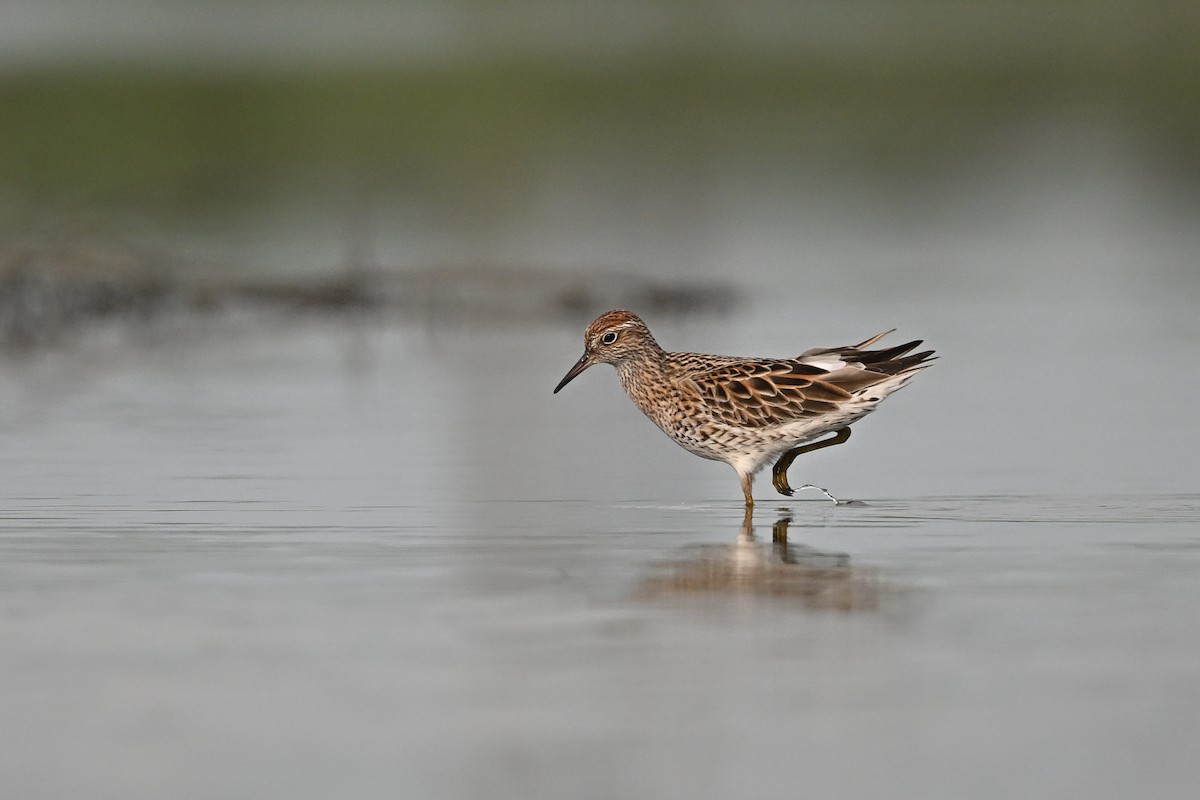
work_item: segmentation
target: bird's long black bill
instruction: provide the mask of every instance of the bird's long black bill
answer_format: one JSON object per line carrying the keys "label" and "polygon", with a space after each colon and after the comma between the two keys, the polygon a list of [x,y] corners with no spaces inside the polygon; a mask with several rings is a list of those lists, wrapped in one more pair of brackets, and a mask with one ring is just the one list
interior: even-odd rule
{"label": "bird's long black bill", "polygon": [[586,353],[568,372],[554,389],[552,393],[557,393],[566,385],[591,365]]}

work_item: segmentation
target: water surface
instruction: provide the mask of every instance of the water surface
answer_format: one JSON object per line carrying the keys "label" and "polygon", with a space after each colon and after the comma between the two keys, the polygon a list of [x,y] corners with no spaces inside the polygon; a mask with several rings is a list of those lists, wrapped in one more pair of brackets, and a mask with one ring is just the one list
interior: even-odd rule
{"label": "water surface", "polygon": [[[679,451],[632,409],[606,367],[589,372],[556,397],[548,391],[577,356],[580,332],[547,325],[449,333],[374,317],[178,320],[110,331],[0,366],[0,486],[0,776],[12,797],[488,797],[794,795],[947,797],[1190,797],[1200,721],[1200,496],[1194,490],[1194,432],[1155,438],[1155,418],[1136,416],[1118,431],[1124,384],[1108,380],[1050,415],[1012,416],[1013,408],[1045,408],[1016,391],[1005,361],[1013,346],[974,336],[952,314],[913,310],[948,356],[861,424],[852,442],[796,462],[792,479],[820,482],[853,503],[837,506],[818,498],[774,499],[760,478],[756,514],[747,525],[733,471]],[[765,299],[752,313],[655,325],[667,346],[717,349],[721,339],[782,353],[795,351]],[[1042,369],[1036,382],[1053,388],[1112,356],[1083,351],[1069,379]],[[1127,462],[1122,468],[1091,457],[1097,429]],[[1141,359],[1149,367],[1179,363],[1185,353],[1166,347]],[[1158,399],[1167,416],[1191,402],[1186,394]],[[1029,350],[1018,346],[1012,362],[1030,368]],[[1069,333],[1045,348],[1073,348]]]}

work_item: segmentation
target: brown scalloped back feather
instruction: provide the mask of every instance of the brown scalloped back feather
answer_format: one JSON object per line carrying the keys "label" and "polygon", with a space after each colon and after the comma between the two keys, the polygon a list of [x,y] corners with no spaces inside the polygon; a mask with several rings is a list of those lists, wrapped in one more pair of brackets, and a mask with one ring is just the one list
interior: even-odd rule
{"label": "brown scalloped back feather", "polygon": [[[701,366],[705,360],[721,359],[721,366],[692,370],[684,384],[717,420],[729,424],[754,427],[778,424],[815,417],[835,411],[838,406],[875,385],[925,367],[933,357],[932,350],[906,355],[922,343],[919,339],[882,350],[861,349],[887,334],[881,334],[858,345],[808,350],[798,359],[731,359],[693,354],[674,354],[683,365]],[[844,364],[830,371],[808,361],[836,361]]]}

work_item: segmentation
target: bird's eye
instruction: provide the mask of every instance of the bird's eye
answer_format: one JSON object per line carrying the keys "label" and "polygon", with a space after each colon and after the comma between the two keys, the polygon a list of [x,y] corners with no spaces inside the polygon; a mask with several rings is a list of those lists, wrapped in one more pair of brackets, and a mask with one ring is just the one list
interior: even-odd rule
{"label": "bird's eye", "polygon": [[617,340],[618,336],[617,332],[613,331],[609,331],[601,337],[601,342],[606,345],[613,344]]}

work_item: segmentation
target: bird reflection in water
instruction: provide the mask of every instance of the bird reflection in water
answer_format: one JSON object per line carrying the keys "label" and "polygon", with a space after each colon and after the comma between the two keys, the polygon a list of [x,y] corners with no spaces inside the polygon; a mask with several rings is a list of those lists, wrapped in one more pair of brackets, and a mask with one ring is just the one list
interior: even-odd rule
{"label": "bird reflection in water", "polygon": [[773,525],[771,542],[759,540],[753,533],[752,510],[747,509],[736,541],[730,545],[702,545],[689,549],[687,558],[661,564],[661,571],[643,581],[636,595],[642,599],[708,594],[768,597],[797,602],[805,608],[848,612],[877,610],[880,603],[881,585],[872,571],[851,566],[849,555],[823,552],[803,545],[788,544],[788,530],[793,516],[785,510]]}

